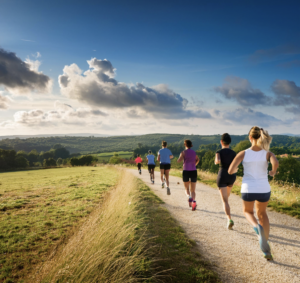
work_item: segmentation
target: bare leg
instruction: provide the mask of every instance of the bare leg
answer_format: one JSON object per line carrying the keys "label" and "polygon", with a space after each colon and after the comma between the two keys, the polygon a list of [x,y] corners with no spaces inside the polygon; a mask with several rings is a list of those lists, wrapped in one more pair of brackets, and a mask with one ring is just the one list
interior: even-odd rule
{"label": "bare leg", "polygon": [[171,170],[167,170],[163,171],[165,172],[166,181],[167,185],[168,188],[169,186],[169,171]]}
{"label": "bare leg", "polygon": [[188,198],[190,196],[189,183],[190,182],[184,182],[185,191]]}
{"label": "bare leg", "polygon": [[270,226],[269,221],[266,210],[268,203],[269,202],[260,202],[256,201],[255,204],[256,208],[256,212],[259,220],[260,225],[263,227],[266,238],[267,240],[269,237]]}
{"label": "bare leg", "polygon": [[255,218],[253,209],[254,207],[254,201],[251,202],[243,201],[243,208],[244,214],[247,220],[252,226],[256,227],[258,224],[256,218]]}
{"label": "bare leg", "polygon": [[191,195],[194,201],[196,197],[195,188],[196,190],[196,184],[198,183],[194,182],[190,182],[191,186]]}
{"label": "bare leg", "polygon": [[161,175],[161,182],[163,183],[164,182],[163,177],[165,173],[165,170],[164,169],[160,169]]}
{"label": "bare leg", "polygon": [[223,204],[223,208],[228,219],[231,220],[230,207],[228,201],[228,187],[223,187],[219,188],[219,190]]}
{"label": "bare leg", "polygon": [[153,181],[154,181],[155,178],[154,169],[151,169],[151,173]]}

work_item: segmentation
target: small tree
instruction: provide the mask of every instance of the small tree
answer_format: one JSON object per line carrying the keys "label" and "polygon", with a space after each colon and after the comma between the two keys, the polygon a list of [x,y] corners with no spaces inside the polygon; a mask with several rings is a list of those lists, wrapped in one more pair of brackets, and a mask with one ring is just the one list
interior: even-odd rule
{"label": "small tree", "polygon": [[58,158],[56,162],[57,166],[61,166],[63,162],[63,159],[62,158]]}
{"label": "small tree", "polygon": [[28,161],[25,157],[21,156],[17,156],[15,159],[15,167],[20,168],[25,168],[29,166],[29,162]]}

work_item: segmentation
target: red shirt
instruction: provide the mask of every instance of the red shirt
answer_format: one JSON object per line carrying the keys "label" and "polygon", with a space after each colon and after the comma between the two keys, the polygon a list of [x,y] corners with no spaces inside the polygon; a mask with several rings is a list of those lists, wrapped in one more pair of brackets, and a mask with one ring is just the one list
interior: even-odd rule
{"label": "red shirt", "polygon": [[142,162],[142,159],[139,157],[138,156],[135,160],[135,161],[137,164]]}

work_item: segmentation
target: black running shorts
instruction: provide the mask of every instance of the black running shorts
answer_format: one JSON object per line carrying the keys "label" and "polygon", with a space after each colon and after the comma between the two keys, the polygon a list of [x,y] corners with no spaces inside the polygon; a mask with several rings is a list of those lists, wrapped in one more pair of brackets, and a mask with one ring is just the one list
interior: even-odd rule
{"label": "black running shorts", "polygon": [[260,202],[268,202],[270,198],[271,192],[267,192],[269,193],[241,193],[242,197],[243,200],[249,202],[257,201]]}
{"label": "black running shorts", "polygon": [[229,186],[228,187],[234,186],[233,185],[236,179],[236,174],[231,175],[229,174],[228,173],[227,169],[220,169],[218,173],[217,182],[217,186],[220,188]]}
{"label": "black running shorts", "polygon": [[194,183],[197,182],[197,170],[189,171],[184,170],[182,176],[183,178],[183,182],[188,182],[190,181]]}
{"label": "black running shorts", "polygon": [[156,165],[150,165],[152,164],[149,165],[148,163],[148,170],[150,173],[150,170],[155,169]]}
{"label": "black running shorts", "polygon": [[160,164],[160,169],[169,170],[171,169],[171,164]]}
{"label": "black running shorts", "polygon": [[139,171],[141,168],[141,163],[139,163],[137,165]]}

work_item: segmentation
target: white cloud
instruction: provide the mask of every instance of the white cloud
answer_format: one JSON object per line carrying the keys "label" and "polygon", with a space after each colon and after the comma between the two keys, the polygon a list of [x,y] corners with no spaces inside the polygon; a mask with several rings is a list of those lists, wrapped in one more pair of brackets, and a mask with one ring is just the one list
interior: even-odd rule
{"label": "white cloud", "polygon": [[89,70],[83,72],[75,63],[64,67],[63,74],[59,76],[59,84],[61,88],[61,92],[68,97],[85,103],[91,105],[96,105],[105,108],[115,109],[118,108],[129,108],[133,107],[138,108],[159,118],[172,119],[195,118],[193,117],[204,118],[211,118],[211,115],[206,111],[199,108],[192,110],[187,107],[188,101],[179,94],[176,93],[167,86],[162,84],[152,87],[147,87],[138,82],[135,86],[129,86],[124,83],[115,80],[115,70],[109,60],[100,60],[93,58],[87,62],[89,66]]}
{"label": "white cloud", "polygon": [[[104,117],[108,115],[101,111],[96,109],[86,108],[81,108],[73,109],[70,105],[62,103],[59,101],[55,102],[54,110],[46,111],[41,110],[19,111],[15,113],[12,120],[8,120],[1,123],[0,127],[5,128],[33,127],[56,127],[62,125],[84,125],[89,123],[94,122],[97,117]],[[98,119],[97,123],[101,122]]]}

